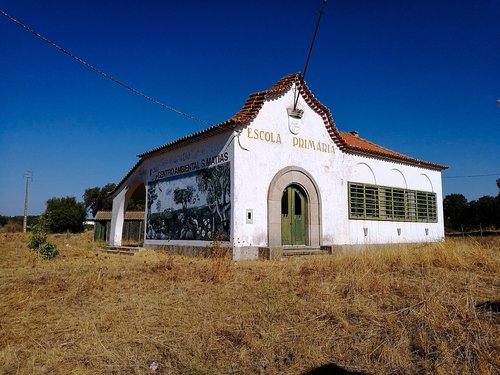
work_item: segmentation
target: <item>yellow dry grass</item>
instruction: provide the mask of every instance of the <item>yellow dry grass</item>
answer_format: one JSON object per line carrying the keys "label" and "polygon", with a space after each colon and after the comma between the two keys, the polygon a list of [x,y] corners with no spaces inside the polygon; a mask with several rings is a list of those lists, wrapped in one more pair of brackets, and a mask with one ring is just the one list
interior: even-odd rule
{"label": "yellow dry grass", "polygon": [[148,251],[133,257],[105,254],[90,239],[90,235],[55,235],[48,238],[59,246],[61,256],[51,261],[38,260],[27,248],[28,235],[0,233],[0,372],[7,374],[47,373],[66,374],[151,374],[150,363],[157,362],[161,374],[299,374],[328,363],[371,374],[495,374],[500,370],[499,313],[476,310],[475,305],[485,301],[499,301],[500,238],[451,240],[438,244],[395,246],[355,253],[280,261],[252,261],[235,263],[224,258],[205,259],[189,258]]}

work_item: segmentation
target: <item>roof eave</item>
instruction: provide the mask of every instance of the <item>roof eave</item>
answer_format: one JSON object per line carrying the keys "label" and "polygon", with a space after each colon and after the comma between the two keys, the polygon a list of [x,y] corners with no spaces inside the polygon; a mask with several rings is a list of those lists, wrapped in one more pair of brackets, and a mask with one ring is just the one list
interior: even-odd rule
{"label": "roof eave", "polygon": [[439,171],[448,169],[448,166],[442,165],[421,160],[415,159],[401,155],[401,157],[397,157],[393,155],[389,155],[382,153],[366,151],[353,146],[349,146],[343,151],[345,152],[378,159],[395,162],[408,165],[435,170]]}
{"label": "roof eave", "polygon": [[322,119],[332,140],[339,148],[343,152],[351,153],[423,167],[438,170],[443,170],[448,168],[448,167],[437,164],[414,159],[401,154],[397,156],[357,149],[356,147],[351,145],[344,139],[334,123],[333,118],[328,108],[319,101],[311,92],[300,73],[294,73],[284,77],[268,90],[261,91],[250,94],[244,105],[232,118],[203,130],[183,137],[176,140],[137,155],[140,159],[124,178],[120,182],[112,193],[113,197],[125,182],[142,163],[146,159],[151,157],[161,152],[178,148],[190,143],[196,142],[227,131],[233,131],[238,128],[241,128],[251,123],[256,117],[265,102],[283,95],[291,89],[294,83],[298,86],[299,92],[304,100]]}

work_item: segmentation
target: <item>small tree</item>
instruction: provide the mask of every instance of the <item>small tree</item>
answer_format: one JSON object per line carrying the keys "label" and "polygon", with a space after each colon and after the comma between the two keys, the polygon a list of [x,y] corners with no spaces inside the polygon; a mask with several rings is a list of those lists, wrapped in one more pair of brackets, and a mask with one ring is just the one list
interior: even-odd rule
{"label": "small tree", "polygon": [[0,215],[0,226],[5,226],[8,222],[8,217],[6,216]]}
{"label": "small tree", "polygon": [[48,227],[51,232],[58,233],[69,231],[73,233],[82,232],[84,228],[83,225],[86,215],[86,209],[84,204],[76,201],[76,197],[67,197],[63,198],[52,198],[47,201],[47,207],[44,216]]}
{"label": "small tree", "polygon": [[32,228],[32,230],[30,240],[28,244],[28,248],[35,251],[45,242],[47,241],[47,234],[45,228],[40,224]]}
{"label": "small tree", "polygon": [[90,211],[94,218],[96,214],[99,210],[112,210],[112,200],[111,193],[116,187],[115,183],[110,183],[101,188],[97,187],[91,188],[86,189],[83,195],[84,204],[86,209]]}
{"label": "small tree", "polygon": [[461,194],[450,194],[445,197],[443,203],[444,214],[445,220],[445,226],[450,229],[460,230],[462,224],[466,224],[467,215],[467,211],[469,207],[467,199]]}
{"label": "small tree", "polygon": [[489,196],[483,196],[478,199],[477,203],[478,209],[478,217],[479,221],[484,227],[488,227],[495,226],[498,212],[496,211],[498,210],[497,203],[495,197]]}
{"label": "small tree", "polygon": [[48,241],[47,240],[47,232],[46,228],[45,221],[41,220],[41,222],[33,227],[31,236],[30,240],[28,244],[28,248],[35,252],[40,258],[45,259],[51,259],[57,256],[59,253],[56,245]]}

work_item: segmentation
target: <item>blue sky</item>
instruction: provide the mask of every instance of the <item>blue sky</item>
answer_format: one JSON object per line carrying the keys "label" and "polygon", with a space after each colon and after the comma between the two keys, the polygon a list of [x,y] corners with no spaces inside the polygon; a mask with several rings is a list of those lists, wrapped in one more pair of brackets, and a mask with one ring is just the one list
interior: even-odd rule
{"label": "blue sky", "polygon": [[[383,146],[413,157],[451,166],[443,175],[444,194],[462,193],[470,200],[485,195],[497,195],[495,180],[500,177],[500,108],[495,104],[500,95],[500,4],[498,0],[415,1],[397,0],[337,0],[327,3],[306,78],[308,85],[318,99],[329,108],[339,129],[345,131],[357,130],[361,136]],[[302,70],[321,5],[320,0],[232,1],[45,1],[1,0],[0,8],[54,42],[114,77],[169,105],[213,123],[223,122],[238,111],[250,93],[268,88],[285,75]],[[80,199],[85,189],[120,181],[137,160],[135,155],[182,136],[203,129],[203,125],[170,112],[106,80],[40,40],[0,15],[0,215],[22,215],[24,200],[24,171],[33,170],[34,178],[30,186],[29,214],[40,214],[51,197],[74,196]],[[490,177],[450,178],[454,176],[496,174]]]}

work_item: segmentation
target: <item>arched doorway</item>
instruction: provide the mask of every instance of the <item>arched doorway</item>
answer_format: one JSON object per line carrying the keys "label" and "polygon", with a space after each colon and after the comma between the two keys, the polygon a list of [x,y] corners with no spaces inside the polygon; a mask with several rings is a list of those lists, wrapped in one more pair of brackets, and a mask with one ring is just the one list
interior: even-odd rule
{"label": "arched doorway", "polygon": [[284,189],[281,201],[281,238],[283,246],[305,246],[307,243],[307,196],[304,191],[300,186],[293,184],[288,186]]}
{"label": "arched doorway", "polygon": [[[270,183],[268,194],[268,247],[275,248],[290,246],[303,246],[317,248],[321,246],[321,199],[319,190],[317,184],[309,173],[302,168],[294,166],[288,166],[277,172]],[[293,217],[285,218],[283,217],[287,210]],[[295,226],[292,237],[292,229],[284,230],[288,224],[289,227]]]}

